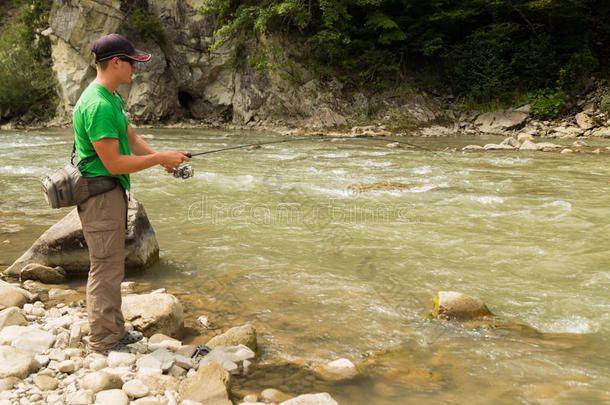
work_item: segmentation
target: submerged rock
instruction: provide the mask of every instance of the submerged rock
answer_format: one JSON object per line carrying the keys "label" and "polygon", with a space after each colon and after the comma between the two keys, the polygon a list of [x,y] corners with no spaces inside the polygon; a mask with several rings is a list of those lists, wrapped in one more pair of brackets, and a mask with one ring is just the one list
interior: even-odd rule
{"label": "submerged rock", "polygon": [[301,395],[295,398],[280,403],[280,405],[338,405],[338,402],[333,399],[328,393],[319,393],[315,394],[309,394]]}
{"label": "submerged rock", "polygon": [[374,191],[381,191],[394,190],[407,189],[413,187],[413,184],[406,184],[397,182],[393,182],[385,181],[371,184],[367,184],[357,183],[349,186],[348,189],[351,192],[356,194],[365,192]]}
{"label": "submerged rock", "polygon": [[482,300],[459,292],[449,291],[441,291],[435,299],[433,317],[441,319],[452,320],[469,320],[484,316],[489,316],[493,315],[486,306]]}
{"label": "submerged rock", "polygon": [[213,349],[220,346],[237,346],[242,344],[255,352],[257,351],[257,335],[256,328],[250,324],[235,327],[230,329],[226,332],[211,339],[206,345]]}
{"label": "submerged rock", "polygon": [[[76,208],[41,235],[27,251],[8,268],[3,272],[8,275],[20,276],[21,272],[28,264],[35,263],[50,267],[61,266],[70,275],[86,275],[89,270],[89,258],[87,246],[83,236],[82,227]],[[132,197],[129,203],[128,218],[128,225],[125,246],[126,253],[125,266],[126,270],[137,271],[145,269],[158,260],[159,254],[159,249],[154,232],[142,204]]]}

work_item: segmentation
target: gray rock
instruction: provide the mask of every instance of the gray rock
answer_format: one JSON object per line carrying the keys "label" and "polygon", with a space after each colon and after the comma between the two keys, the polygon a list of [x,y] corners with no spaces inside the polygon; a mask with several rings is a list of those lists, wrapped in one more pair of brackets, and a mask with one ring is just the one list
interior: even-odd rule
{"label": "gray rock", "polygon": [[224,369],[232,374],[238,374],[240,365],[243,361],[255,358],[255,353],[249,348],[243,345],[237,345],[239,346],[227,347],[218,346],[201,359],[198,367],[200,368],[204,367],[211,362],[215,362],[223,366]]}
{"label": "gray rock", "polygon": [[12,287],[13,286],[0,285],[0,306],[8,308],[9,307],[15,307],[22,308],[27,301],[26,297],[20,292],[18,288]]}
{"label": "gray rock", "polygon": [[335,381],[348,380],[353,378],[358,375],[358,371],[353,363],[347,359],[343,358],[328,363],[321,367],[318,371],[325,379]]}
{"label": "gray rock", "polygon": [[21,270],[20,276],[22,281],[27,280],[33,280],[42,282],[48,284],[60,284],[66,282],[66,271],[62,267],[58,266],[53,268],[36,263],[30,263]]}
{"label": "gray rock", "polygon": [[130,295],[123,297],[122,305],[122,309],[125,320],[131,323],[134,327],[148,337],[160,333],[171,336],[181,336],[183,329],[183,314],[182,307],[177,298],[172,295],[166,294],[146,294],[142,295]]}
{"label": "gray rock", "polygon": [[532,134],[528,133],[520,133],[517,137],[518,142],[522,143],[526,141],[533,142],[534,142],[534,137]]}
{"label": "gray rock", "polygon": [[479,317],[492,315],[491,313],[482,300],[467,295],[462,293],[451,291],[442,291],[438,293],[438,307],[434,309],[436,311],[435,315],[441,319],[454,320],[467,320],[474,319]]}
{"label": "gray rock", "polygon": [[66,373],[71,373],[75,371],[76,369],[76,365],[75,361],[71,360],[66,360],[57,364],[57,367],[56,367],[59,372]]}
{"label": "gray rock", "polygon": [[[179,392],[182,399],[197,401],[207,405],[233,405],[229,399],[228,388],[227,388],[230,377],[228,372],[223,369],[217,362],[212,362],[201,368],[192,376],[186,378],[180,383]],[[203,391],[201,387],[207,387]]]}
{"label": "gray rock", "polygon": [[581,129],[586,130],[593,128],[595,125],[592,119],[586,113],[583,112],[576,114],[575,118],[577,123],[577,124]]}
{"label": "gray rock", "polygon": [[[272,388],[268,388],[261,392],[261,399],[267,403],[271,402],[280,403],[287,400],[291,399],[291,396],[280,391]],[[256,399],[252,402],[256,402]]]}
{"label": "gray rock", "polygon": [[112,351],[114,352],[110,352],[107,358],[107,362],[110,367],[130,366],[136,363],[136,355],[132,353],[118,352]]}
{"label": "gray rock", "polygon": [[159,349],[148,355],[144,356],[137,360],[136,364],[139,369],[159,369],[163,371],[166,371],[170,369],[174,363],[174,355],[166,349]]}
{"label": "gray rock", "polygon": [[93,403],[93,392],[86,390],[79,390],[75,392],[68,393],[66,397],[66,401],[68,405],[88,405]]}
{"label": "gray rock", "polygon": [[0,333],[0,344],[7,345],[11,345],[21,350],[39,353],[51,348],[56,338],[53,334],[32,326],[7,326]]}
{"label": "gray rock", "polygon": [[483,149],[485,148],[479,145],[468,145],[464,147],[463,146],[462,151],[485,150]]}
{"label": "gray rock", "polygon": [[16,325],[18,326],[27,325],[27,321],[24,316],[22,311],[17,307],[11,307],[0,311],[0,330],[7,326]]}
{"label": "gray rock", "polygon": [[257,351],[257,335],[255,327],[250,324],[232,328],[220,335],[213,337],[206,345],[213,349],[214,348],[220,346],[237,346],[242,344],[248,347],[255,352]]}
{"label": "gray rock", "polygon": [[528,113],[524,112],[511,111],[507,110],[508,111],[502,111],[490,112],[479,115],[475,121],[475,124],[481,132],[486,133],[502,134],[505,131],[521,128],[525,123],[528,117]]}
{"label": "gray rock", "polygon": [[566,148],[564,149],[559,153],[564,154],[568,154],[573,153],[573,150],[569,149],[570,148]]}
{"label": "gray rock", "polygon": [[30,374],[37,371],[41,367],[34,358],[33,354],[10,346],[0,346],[0,378],[14,377],[25,378]]}
{"label": "gray rock", "polygon": [[602,128],[597,128],[592,130],[591,132],[591,136],[596,137],[610,138],[610,127],[600,127]]}
{"label": "gray rock", "polygon": [[486,144],[484,147],[485,150],[514,150],[515,148],[513,146],[505,144]]}
{"label": "gray rock", "polygon": [[13,376],[5,378],[0,378],[0,392],[11,390],[11,389],[22,381],[21,379]]}
{"label": "gray rock", "polygon": [[166,375],[154,375],[148,374],[146,375],[138,376],[138,379],[146,385],[149,389],[152,394],[161,394],[168,390],[175,390],[179,383],[177,379],[172,376]]}
{"label": "gray rock", "polygon": [[521,143],[516,139],[512,137],[508,137],[502,141],[500,145],[508,145],[514,148],[518,149],[521,145]]}
{"label": "gray rock", "polygon": [[49,391],[54,390],[58,387],[59,383],[58,379],[50,376],[44,375],[37,375],[33,377],[33,383],[42,391]]}
{"label": "gray rock", "polygon": [[112,389],[98,392],[95,397],[95,404],[114,405],[129,405],[129,399],[127,395],[123,390],[119,389]]}
{"label": "gray rock", "polygon": [[528,140],[524,140],[519,150],[524,151],[537,151],[542,149],[539,145],[535,143]]}
{"label": "gray rock", "polygon": [[[5,274],[19,276],[21,272],[28,264],[37,263],[50,267],[61,266],[70,275],[86,275],[89,270],[89,257],[88,252],[82,231],[82,227],[76,209],[74,209],[62,219],[42,234],[26,252],[9,267],[5,270]],[[159,248],[152,228],[142,205],[132,197],[129,203],[128,220],[128,226],[125,249],[126,253],[125,266],[127,271],[137,271],[145,269],[158,260]]]}
{"label": "gray rock", "polygon": [[134,379],[127,382],[123,385],[122,390],[130,397],[135,399],[144,397],[149,394],[150,391],[148,387],[138,379]]}
{"label": "gray rock", "polygon": [[94,393],[101,391],[113,389],[119,389],[123,386],[123,382],[119,376],[101,371],[88,374],[84,376],[81,382],[83,388],[90,391]]}
{"label": "gray rock", "polygon": [[320,393],[316,394],[310,394],[302,395],[292,399],[280,403],[280,405],[338,405],[337,401],[336,401],[327,393]]}

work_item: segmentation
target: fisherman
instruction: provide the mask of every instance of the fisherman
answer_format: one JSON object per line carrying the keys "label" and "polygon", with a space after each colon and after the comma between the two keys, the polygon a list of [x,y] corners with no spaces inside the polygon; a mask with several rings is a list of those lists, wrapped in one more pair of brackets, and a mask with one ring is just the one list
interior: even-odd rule
{"label": "fisherman", "polygon": [[78,212],[89,251],[90,266],[86,291],[87,309],[90,328],[89,345],[90,350],[104,352],[115,351],[132,352],[133,348],[126,346],[142,339],[141,332],[126,332],[121,306],[121,295],[120,286],[124,276],[126,219],[127,215],[127,200],[126,191],[130,190],[130,174],[158,165],[162,165],[169,174],[183,162],[189,160],[185,152],[177,151],[157,152],[136,134],[125,113],[124,102],[116,91],[120,84],[130,84],[138,62],[148,62],[152,54],[137,50],[127,38],[117,33],[103,36],[94,42],[92,48],[95,58],[97,74],[95,80],[84,90],[75,106],[73,117],[76,150],[80,160],[87,162],[79,168],[88,181],[111,180],[110,190],[94,196],[78,205]]}

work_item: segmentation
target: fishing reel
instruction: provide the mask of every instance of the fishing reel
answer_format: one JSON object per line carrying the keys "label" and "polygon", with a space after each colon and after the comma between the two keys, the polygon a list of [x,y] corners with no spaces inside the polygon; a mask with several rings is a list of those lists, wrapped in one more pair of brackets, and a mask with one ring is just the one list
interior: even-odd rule
{"label": "fishing reel", "polygon": [[174,168],[173,175],[176,178],[187,179],[194,176],[194,169],[189,165],[185,165],[177,168]]}

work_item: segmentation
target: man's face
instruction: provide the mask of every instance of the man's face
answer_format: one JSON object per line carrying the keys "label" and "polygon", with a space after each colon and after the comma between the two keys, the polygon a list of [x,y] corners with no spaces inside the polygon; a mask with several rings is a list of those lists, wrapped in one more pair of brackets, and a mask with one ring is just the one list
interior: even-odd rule
{"label": "man's face", "polygon": [[132,60],[126,57],[117,58],[117,74],[121,83],[122,84],[126,84],[131,83],[132,78],[132,74],[136,71],[135,61]]}

